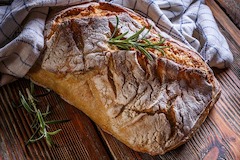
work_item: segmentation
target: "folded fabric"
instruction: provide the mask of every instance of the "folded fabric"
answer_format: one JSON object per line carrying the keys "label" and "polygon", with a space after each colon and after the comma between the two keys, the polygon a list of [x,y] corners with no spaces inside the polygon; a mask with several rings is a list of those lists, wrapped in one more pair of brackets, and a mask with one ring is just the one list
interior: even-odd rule
{"label": "folded fabric", "polygon": [[[186,44],[190,47],[198,51],[210,66],[213,67],[224,68],[229,66],[233,60],[233,56],[225,39],[220,32],[212,14],[209,8],[200,0],[191,0],[187,1],[179,0],[113,0],[109,2],[118,4],[132,9],[140,14],[153,20],[160,29],[170,35],[174,38],[179,40]],[[93,0],[36,0],[32,1],[14,0],[10,6],[0,6],[0,86],[16,80],[17,78],[24,77],[39,56],[44,46],[44,41],[43,32],[46,18],[47,18],[49,7],[60,6],[67,6],[89,2]]]}

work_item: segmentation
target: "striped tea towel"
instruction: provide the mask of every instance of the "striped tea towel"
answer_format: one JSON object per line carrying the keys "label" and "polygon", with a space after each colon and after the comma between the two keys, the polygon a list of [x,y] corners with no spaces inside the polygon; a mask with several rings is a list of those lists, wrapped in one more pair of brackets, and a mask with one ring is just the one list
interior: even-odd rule
{"label": "striped tea towel", "polygon": [[[170,35],[174,38],[179,40],[198,51],[210,66],[213,67],[224,68],[229,66],[233,60],[233,56],[225,39],[220,32],[209,8],[204,3],[202,0],[131,0],[113,0],[109,2],[130,8],[142,15],[153,20],[160,29]],[[73,5],[93,1],[91,0],[14,0],[10,5],[0,6],[0,86],[16,80],[17,78],[24,77],[25,75],[40,55],[44,45],[44,41],[43,32],[46,18],[48,14],[49,7]],[[105,0],[95,0],[103,2]]]}

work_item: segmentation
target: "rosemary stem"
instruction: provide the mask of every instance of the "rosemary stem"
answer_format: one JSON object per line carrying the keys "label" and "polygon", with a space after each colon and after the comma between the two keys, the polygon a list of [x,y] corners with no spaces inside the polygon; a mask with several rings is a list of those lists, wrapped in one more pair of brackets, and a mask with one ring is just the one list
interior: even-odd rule
{"label": "rosemary stem", "polygon": [[28,94],[28,99],[30,103],[33,107],[35,112],[37,112],[37,108],[35,103],[34,100],[34,99],[31,93],[28,88],[26,88],[27,96]]}

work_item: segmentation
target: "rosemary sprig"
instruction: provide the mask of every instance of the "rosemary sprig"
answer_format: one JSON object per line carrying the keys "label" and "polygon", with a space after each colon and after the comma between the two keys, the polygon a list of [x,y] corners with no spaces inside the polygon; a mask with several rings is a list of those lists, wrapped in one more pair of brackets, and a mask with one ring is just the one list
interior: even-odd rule
{"label": "rosemary sprig", "polygon": [[[20,106],[22,106],[27,112],[35,117],[30,127],[35,130],[33,134],[26,143],[26,145],[40,140],[44,138],[46,138],[45,139],[47,143],[50,147],[54,144],[52,139],[51,136],[55,135],[61,131],[61,129],[56,130],[52,132],[50,132],[49,133],[48,128],[51,128],[47,125],[52,124],[68,122],[70,120],[56,120],[46,121],[45,118],[52,112],[48,111],[50,110],[50,106],[48,104],[46,111],[42,113],[37,107],[37,102],[39,101],[35,98],[39,96],[37,95],[33,96],[34,94],[34,86],[32,82],[30,85],[30,91],[27,87],[26,90],[27,96],[24,96],[19,90],[20,102],[21,102]],[[37,137],[38,133],[40,136]]]}
{"label": "rosemary sprig", "polygon": [[165,55],[164,48],[168,48],[168,46],[163,46],[165,39],[159,35],[159,41],[154,43],[145,38],[148,34],[152,28],[152,25],[145,34],[140,38],[139,37],[142,32],[147,28],[145,27],[144,27],[128,38],[124,38],[124,36],[128,34],[128,31],[117,36],[115,36],[117,32],[119,23],[119,19],[116,15],[116,25],[114,29],[113,33],[108,42],[116,46],[120,49],[126,50],[130,50],[133,48],[134,48],[146,56],[149,60],[153,60],[152,56],[151,55],[147,50],[147,48],[150,48],[155,49],[159,51],[164,55]]}

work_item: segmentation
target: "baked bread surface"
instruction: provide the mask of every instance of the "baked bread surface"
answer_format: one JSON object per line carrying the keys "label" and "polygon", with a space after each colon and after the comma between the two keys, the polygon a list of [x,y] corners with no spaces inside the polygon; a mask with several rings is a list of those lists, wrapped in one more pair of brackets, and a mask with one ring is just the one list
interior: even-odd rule
{"label": "baked bread surface", "polygon": [[[214,76],[212,71],[197,53],[181,43],[168,36],[155,27],[152,21],[144,18],[130,10],[122,7],[107,3],[89,3],[72,7],[57,13],[50,17],[46,25],[45,36],[45,49],[42,56],[32,69],[28,72],[30,79],[40,85],[51,89],[57,93],[65,100],[82,111],[86,114],[105,131],[109,133],[134,150],[147,153],[153,155],[162,154],[175,148],[188,140],[204,121],[220,94],[220,87],[218,82]],[[147,28],[153,27],[146,37],[149,41],[155,41],[159,40],[158,33],[166,39],[164,46],[168,46],[164,50],[165,54],[153,49],[148,49],[153,59],[152,61],[135,49],[127,50],[121,50],[108,42],[117,23],[116,16],[119,18],[118,34],[128,32],[125,38],[129,37],[145,26]]]}

